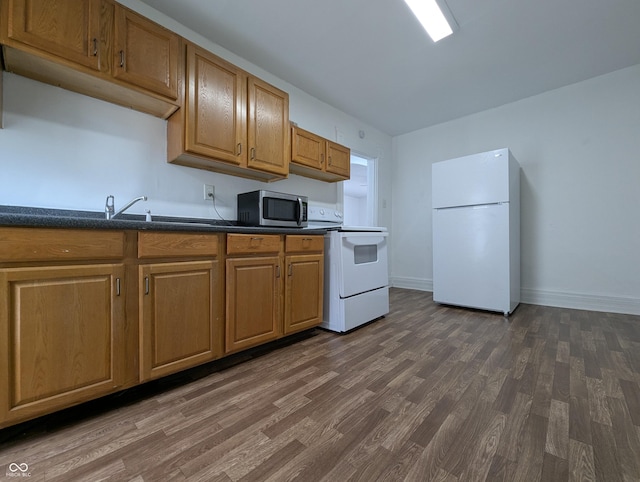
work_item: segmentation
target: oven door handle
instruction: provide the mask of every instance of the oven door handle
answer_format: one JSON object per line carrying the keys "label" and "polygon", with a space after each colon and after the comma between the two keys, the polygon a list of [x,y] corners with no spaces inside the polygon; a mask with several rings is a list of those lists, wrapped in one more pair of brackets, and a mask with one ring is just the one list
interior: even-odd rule
{"label": "oven door handle", "polygon": [[383,244],[386,240],[386,232],[385,234],[379,235],[355,236],[351,235],[342,237],[344,243],[352,246],[365,245],[379,245]]}

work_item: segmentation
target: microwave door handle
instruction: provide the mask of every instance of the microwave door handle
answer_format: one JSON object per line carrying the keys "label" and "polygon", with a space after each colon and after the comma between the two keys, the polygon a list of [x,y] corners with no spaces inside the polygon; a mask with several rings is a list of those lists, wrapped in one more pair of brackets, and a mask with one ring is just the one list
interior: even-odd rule
{"label": "microwave door handle", "polygon": [[299,227],[302,223],[303,213],[303,206],[302,199],[299,197],[297,197],[298,209],[298,218],[297,223]]}

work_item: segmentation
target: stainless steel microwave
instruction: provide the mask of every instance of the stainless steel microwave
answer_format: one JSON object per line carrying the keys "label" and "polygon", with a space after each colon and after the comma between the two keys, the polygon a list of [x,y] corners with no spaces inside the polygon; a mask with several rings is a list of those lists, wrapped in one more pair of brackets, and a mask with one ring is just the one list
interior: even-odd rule
{"label": "stainless steel microwave", "polygon": [[308,225],[308,197],[263,190],[258,190],[237,195],[237,201],[238,223],[244,225],[255,226],[288,227],[302,228]]}

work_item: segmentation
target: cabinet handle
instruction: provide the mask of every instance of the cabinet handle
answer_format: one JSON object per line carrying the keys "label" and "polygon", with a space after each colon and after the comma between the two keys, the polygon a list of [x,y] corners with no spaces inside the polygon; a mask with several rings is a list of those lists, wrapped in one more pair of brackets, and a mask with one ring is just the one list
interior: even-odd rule
{"label": "cabinet handle", "polygon": [[332,156],[328,156],[328,163],[331,167],[332,163]]}
{"label": "cabinet handle", "polygon": [[121,282],[120,278],[116,278],[116,296],[120,296],[121,294]]}
{"label": "cabinet handle", "polygon": [[276,278],[280,278],[281,273],[280,272],[280,265],[277,265],[276,268]]}
{"label": "cabinet handle", "polygon": [[288,276],[290,276],[290,278],[293,274],[292,270],[292,266],[291,262],[288,266]]}
{"label": "cabinet handle", "polygon": [[150,291],[150,286],[149,277],[145,277],[145,295],[148,295]]}
{"label": "cabinet handle", "polygon": [[320,158],[320,163],[321,165],[324,164],[324,153],[321,153]]}
{"label": "cabinet handle", "polygon": [[251,160],[255,159],[255,148],[251,148],[250,152],[250,156]]}
{"label": "cabinet handle", "polygon": [[263,240],[265,238],[261,237],[251,237],[251,241],[258,241],[258,242]]}
{"label": "cabinet handle", "polygon": [[237,145],[237,155],[241,155],[242,151],[242,145],[243,144],[239,143]]}
{"label": "cabinet handle", "polygon": [[119,51],[120,59],[120,67],[124,67],[125,63],[125,58],[124,51],[122,50]]}
{"label": "cabinet handle", "polygon": [[93,56],[97,56],[98,53],[97,38],[93,38]]}

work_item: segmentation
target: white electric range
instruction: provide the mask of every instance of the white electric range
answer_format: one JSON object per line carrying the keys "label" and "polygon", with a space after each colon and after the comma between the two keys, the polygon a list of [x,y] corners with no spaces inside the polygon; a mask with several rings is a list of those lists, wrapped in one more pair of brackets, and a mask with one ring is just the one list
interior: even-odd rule
{"label": "white electric range", "polygon": [[388,230],[383,227],[343,226],[341,212],[317,206],[309,206],[308,220],[310,228],[320,227],[329,230],[325,236],[324,291],[323,321],[320,327],[337,332],[346,332],[389,313],[389,291],[387,246]]}

